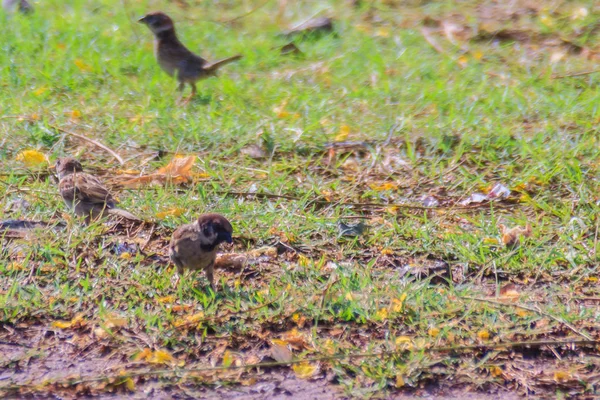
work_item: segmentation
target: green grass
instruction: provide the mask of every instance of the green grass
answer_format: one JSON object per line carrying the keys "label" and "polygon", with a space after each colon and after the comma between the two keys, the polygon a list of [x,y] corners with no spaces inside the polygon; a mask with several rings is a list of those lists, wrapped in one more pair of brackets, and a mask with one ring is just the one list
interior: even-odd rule
{"label": "green grass", "polygon": [[[526,341],[597,338],[598,263],[599,73],[556,79],[552,76],[594,69],[597,61],[560,43],[557,37],[591,50],[598,48],[598,30],[591,29],[600,12],[592,1],[580,3],[589,13],[576,20],[572,4],[525,13],[520,7],[516,21],[497,11],[499,27],[523,31],[533,41],[459,40],[454,47],[442,32],[431,34],[446,51],[440,55],[420,32],[422,18],[451,21],[471,29],[482,29],[483,18],[472,2],[432,2],[420,6],[386,1],[353,9],[343,2],[288,4],[279,18],[276,1],[269,3],[234,23],[221,23],[258,6],[239,2],[192,2],[186,11],[173,2],[66,2],[41,1],[32,16],[0,16],[6,29],[0,45],[0,175],[0,218],[67,222],[66,228],[53,233],[39,231],[26,240],[3,240],[0,258],[0,324],[28,338],[28,329],[43,327],[62,339],[61,330],[96,340],[132,371],[151,367],[126,364],[145,348],[166,349],[191,369],[222,362],[226,348],[243,360],[268,360],[270,340],[297,328],[305,342],[293,350],[298,359],[330,354],[399,350],[396,337],[410,336],[412,348],[389,357],[368,357],[320,363],[321,372],[331,371],[348,391],[364,397],[395,388],[398,375],[409,389],[435,381],[442,387],[473,387],[482,390],[514,389],[532,394],[570,389],[574,393],[596,393],[596,383],[581,366],[597,363],[584,348],[580,359],[564,348],[535,350],[535,361],[546,368],[540,376],[518,368],[503,349],[432,353],[431,348]],[[198,155],[194,171],[206,177],[187,185],[118,191],[122,207],[151,222],[139,230],[100,224],[84,227],[64,209],[53,176],[28,169],[16,158],[19,151],[36,148],[52,160],[69,154],[80,158],[85,165],[112,184],[125,169],[149,173],[166,164],[174,153]],[[224,251],[242,253],[283,242],[289,250],[279,255],[250,256],[252,263],[241,272],[217,272],[220,293],[207,291],[204,276],[187,277],[174,289],[166,248],[172,229],[204,212],[223,212],[234,224],[236,244]],[[176,83],[160,70],[152,56],[151,33],[134,18],[157,8],[173,16],[183,43],[210,60],[241,53],[245,58],[223,68],[219,78],[199,83],[200,97],[184,107],[177,102]],[[321,11],[335,17],[336,34],[297,42],[302,56],[281,56],[276,49],[288,41],[277,33]],[[490,189],[498,182],[513,190],[509,200],[468,208],[458,205],[472,194]],[[504,249],[497,224],[509,226],[532,224],[533,234],[518,249]],[[517,284],[518,303],[539,313],[464,298],[494,298],[508,281]],[[338,221],[360,216],[370,229],[358,238],[339,237]],[[445,284],[417,274],[443,259],[452,273]],[[127,161],[122,167],[107,153],[56,128],[78,133],[107,145]],[[0,382],[0,388],[43,391],[50,386],[32,387],[26,373]],[[367,143],[330,154],[325,146],[339,138],[344,125],[350,128],[346,141]],[[239,382],[241,378],[218,374],[193,378],[203,384]],[[436,196],[441,206],[431,210],[407,208],[428,195]],[[240,151],[252,143],[265,149],[266,158],[255,160]],[[80,314],[84,324],[64,329],[52,328],[52,322],[72,319]],[[298,198],[258,198],[226,194],[255,191]],[[181,215],[158,220],[157,212],[180,207]],[[120,257],[114,249],[127,243],[133,250],[131,258]],[[176,325],[201,312],[205,316],[185,329]],[[109,328],[116,315],[127,320],[123,327]],[[556,379],[553,371],[569,371],[569,380]],[[363,209],[343,202],[382,204]],[[92,376],[116,376],[117,371],[96,371]],[[9,370],[20,360],[9,359],[0,365]],[[108,327],[109,335],[98,337],[97,327]],[[15,205],[20,199],[30,203],[24,210]]]}

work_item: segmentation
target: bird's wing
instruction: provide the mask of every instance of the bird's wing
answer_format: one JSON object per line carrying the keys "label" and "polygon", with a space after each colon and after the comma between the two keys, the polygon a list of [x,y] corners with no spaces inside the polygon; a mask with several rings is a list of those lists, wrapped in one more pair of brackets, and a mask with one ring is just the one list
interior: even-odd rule
{"label": "bird's wing", "polygon": [[106,204],[108,208],[114,207],[116,202],[111,194],[96,177],[85,173],[77,173],[75,174],[69,175],[62,179],[59,186],[61,194],[66,200],[71,201],[75,200],[88,202],[94,204]]}

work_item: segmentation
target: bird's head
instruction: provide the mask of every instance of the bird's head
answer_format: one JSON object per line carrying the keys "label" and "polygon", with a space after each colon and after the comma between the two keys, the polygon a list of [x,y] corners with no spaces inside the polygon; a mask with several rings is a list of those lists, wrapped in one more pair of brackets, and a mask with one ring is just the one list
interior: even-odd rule
{"label": "bird's head", "polygon": [[79,161],[71,157],[64,158],[60,158],[56,161],[55,166],[56,171],[60,179],[67,175],[77,172],[83,172],[83,167]]}
{"label": "bird's head", "polygon": [[201,240],[205,245],[209,245],[216,246],[224,242],[232,243],[232,235],[233,229],[231,223],[224,217],[221,214],[204,214],[199,217],[197,221],[199,229],[203,236]]}
{"label": "bird's head", "polygon": [[169,16],[162,12],[153,12],[147,14],[143,17],[137,21],[148,26],[151,31],[156,35],[162,32],[174,29],[174,25],[173,20]]}

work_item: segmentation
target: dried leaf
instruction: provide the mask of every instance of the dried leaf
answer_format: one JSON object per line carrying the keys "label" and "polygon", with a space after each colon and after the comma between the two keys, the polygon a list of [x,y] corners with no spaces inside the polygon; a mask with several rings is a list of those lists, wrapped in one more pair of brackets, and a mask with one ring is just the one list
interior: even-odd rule
{"label": "dried leaf", "polygon": [[84,320],[83,315],[79,314],[78,314],[70,321],[56,321],[52,323],[52,327],[62,329],[78,328],[82,327],[86,325],[87,321]]}
{"label": "dried leaf", "polygon": [[156,214],[156,218],[160,220],[164,219],[169,216],[172,216],[177,217],[181,215],[185,212],[185,209],[177,207],[173,207],[165,211],[159,212]]}
{"label": "dried leaf", "polygon": [[80,71],[85,72],[89,72],[93,71],[93,69],[90,65],[86,64],[83,60],[79,59],[74,60],[74,64],[78,67]]}
{"label": "dried leaf", "polygon": [[335,140],[336,141],[343,141],[349,136],[350,132],[351,131],[349,126],[347,125],[341,125],[340,128],[339,133],[336,135]]}
{"label": "dried leaf", "polygon": [[477,333],[478,338],[482,340],[489,340],[490,336],[489,330],[483,329]]}
{"label": "dried leaf", "polygon": [[553,377],[554,380],[559,383],[567,381],[571,379],[572,378],[572,374],[570,372],[566,371],[560,371],[560,370],[554,372]]}
{"label": "dried leaf", "polygon": [[157,172],[159,174],[164,174],[168,176],[174,176],[189,177],[191,173],[191,170],[195,162],[196,158],[195,156],[183,156],[177,155],[164,167],[160,168]]}
{"label": "dried leaf", "polygon": [[397,374],[396,377],[395,385],[397,388],[401,388],[405,386],[405,382],[403,377],[402,374]]}
{"label": "dried leaf", "polygon": [[397,190],[398,189],[398,185],[393,183],[387,182],[380,185],[372,184],[370,186],[372,190],[377,191]]}
{"label": "dried leaf", "polygon": [[505,225],[501,224],[498,227],[502,236],[502,241],[507,248],[512,248],[520,244],[521,237],[530,237],[532,233],[532,228],[530,224],[527,224],[525,228],[518,226],[509,229]]}
{"label": "dried leaf", "polygon": [[233,363],[234,359],[233,355],[232,354],[229,350],[226,350],[223,356],[223,359],[222,364],[224,367],[228,367]]}
{"label": "dried leaf", "polygon": [[288,346],[287,342],[277,339],[271,339],[271,357],[277,361],[282,363],[289,362],[293,360],[293,355],[291,351]]}
{"label": "dried leaf", "polygon": [[48,160],[46,156],[42,153],[36,150],[24,150],[17,154],[15,159],[24,163],[28,168],[37,167],[41,165],[47,164]]}
{"label": "dried leaf", "polygon": [[173,325],[176,327],[187,326],[191,326],[198,323],[199,322],[204,318],[204,314],[203,312],[200,312],[193,314],[185,317],[181,319],[174,321]]}
{"label": "dried leaf", "polygon": [[438,336],[440,332],[441,331],[437,328],[433,327],[428,330],[428,332],[429,336],[434,337],[434,338]]}
{"label": "dried leaf", "polygon": [[514,300],[518,299],[520,295],[516,288],[516,285],[512,283],[509,283],[505,285],[500,289],[500,297],[505,299]]}
{"label": "dried leaf", "polygon": [[311,364],[307,362],[303,362],[298,364],[293,365],[292,368],[297,378],[303,379],[307,379],[312,377],[319,371],[319,367],[317,365]]}

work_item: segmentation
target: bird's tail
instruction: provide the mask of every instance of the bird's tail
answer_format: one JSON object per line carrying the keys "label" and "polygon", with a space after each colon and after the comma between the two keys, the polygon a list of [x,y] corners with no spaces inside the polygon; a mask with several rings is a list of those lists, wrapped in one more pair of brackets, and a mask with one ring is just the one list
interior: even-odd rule
{"label": "bird's tail", "polygon": [[205,65],[203,67],[204,70],[210,72],[216,72],[220,67],[230,63],[238,60],[242,58],[242,55],[237,54],[239,55],[237,55],[219,60]]}

